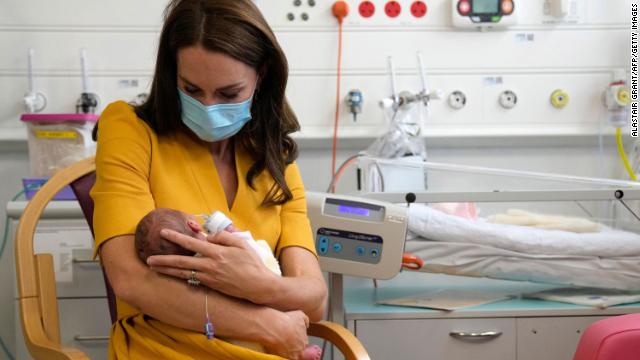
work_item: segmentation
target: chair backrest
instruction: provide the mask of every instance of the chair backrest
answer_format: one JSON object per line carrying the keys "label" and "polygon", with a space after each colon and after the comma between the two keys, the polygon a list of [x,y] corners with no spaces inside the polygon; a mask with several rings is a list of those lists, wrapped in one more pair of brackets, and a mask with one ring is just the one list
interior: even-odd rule
{"label": "chair backrest", "polygon": [[630,314],[619,316],[611,317],[595,322],[588,326],[582,335],[574,356],[573,360],[636,360],[640,358],[640,314]]}
{"label": "chair backrest", "polygon": [[[93,216],[94,204],[90,195],[90,191],[96,181],[95,171],[93,171],[88,174],[77,179],[69,184],[77,199],[93,236],[94,236],[93,225]],[[105,284],[111,321],[113,324],[117,319],[117,310],[115,294],[111,285],[107,277],[106,273],[103,268],[102,274]]]}
{"label": "chair backrest", "polygon": [[95,163],[94,158],[87,158],[59,172],[49,179],[45,185],[38,191],[25,208],[16,231],[15,248],[16,271],[18,294],[18,302],[20,306],[20,317],[26,345],[33,358],[52,359],[87,358],[83,353],[75,349],[65,348],[60,345],[60,334],[53,259],[52,254],[34,254],[33,241],[38,221],[47,205],[59,191],[76,180],[95,171]]}
{"label": "chair backrest", "polygon": [[[25,343],[32,357],[36,359],[59,360],[72,360],[89,359],[84,353],[77,349],[65,347],[60,344],[60,333],[53,259],[52,254],[34,254],[33,242],[37,223],[47,205],[60,190],[70,184],[78,199],[79,203],[92,231],[93,205],[89,192],[95,181],[95,159],[92,157],[78,162],[62,170],[49,179],[26,206],[19,222],[15,239],[15,248],[16,270],[20,315]],[[369,356],[360,342],[346,329],[336,324],[323,321],[309,325],[308,334],[328,340],[341,350],[347,360],[370,360]],[[115,297],[105,275],[105,282],[109,299],[112,321],[115,321]]]}

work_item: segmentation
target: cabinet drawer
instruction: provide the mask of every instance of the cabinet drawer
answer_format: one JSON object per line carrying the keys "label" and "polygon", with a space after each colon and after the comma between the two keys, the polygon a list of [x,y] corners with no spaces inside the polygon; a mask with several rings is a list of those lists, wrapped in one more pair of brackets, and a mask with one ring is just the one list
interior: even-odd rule
{"label": "cabinet drawer", "polygon": [[517,344],[518,360],[537,360],[541,359],[554,360],[561,360],[572,359],[581,335],[586,327],[594,322],[606,318],[598,316],[587,316],[585,317],[557,317],[535,318],[521,318],[517,319]]}
{"label": "cabinet drawer", "polygon": [[[415,359],[480,360],[512,360],[516,358],[516,342],[515,319],[507,318],[505,319],[425,319],[393,320],[359,320],[355,322],[356,335],[361,341],[369,353],[372,359],[396,359],[411,360]],[[501,334],[493,337],[491,333]]]}
{"label": "cabinet drawer", "polygon": [[108,339],[100,339],[109,335],[111,326],[108,307],[108,303],[106,298],[97,298],[93,299],[59,299],[58,302],[60,314],[60,321],[61,339],[62,343],[72,347],[77,348],[84,352],[93,360],[107,359],[108,351]]}
{"label": "cabinet drawer", "polygon": [[72,271],[72,282],[56,282],[57,298],[82,297],[106,297],[106,290],[100,262],[91,260],[92,253],[92,249],[77,249],[72,251],[71,256],[70,264]]}

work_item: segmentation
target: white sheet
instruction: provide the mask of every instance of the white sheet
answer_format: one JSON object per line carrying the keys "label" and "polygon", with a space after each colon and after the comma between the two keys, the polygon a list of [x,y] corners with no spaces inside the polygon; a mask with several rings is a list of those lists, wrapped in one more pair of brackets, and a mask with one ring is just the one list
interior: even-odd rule
{"label": "white sheet", "polygon": [[404,249],[423,259],[425,263],[421,271],[454,275],[496,278],[494,279],[528,281],[561,285],[569,285],[630,290],[640,290],[640,257],[601,258],[596,256],[579,256],[526,254],[492,247],[484,245],[448,242],[429,241],[425,239],[408,240]]}
{"label": "white sheet", "polygon": [[437,241],[483,245],[524,254],[593,256],[600,257],[624,257],[635,256],[640,257],[640,235],[630,232],[606,228],[601,232],[580,234],[563,231],[538,229],[522,226],[489,223],[481,219],[475,221],[446,214],[422,204],[412,204],[409,213],[409,222],[408,227],[410,231],[426,239]]}

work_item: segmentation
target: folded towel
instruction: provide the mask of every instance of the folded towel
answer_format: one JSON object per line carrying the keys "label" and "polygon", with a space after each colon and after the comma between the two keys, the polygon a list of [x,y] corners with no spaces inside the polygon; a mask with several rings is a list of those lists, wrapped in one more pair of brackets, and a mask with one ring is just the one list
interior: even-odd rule
{"label": "folded towel", "polygon": [[600,224],[581,218],[552,215],[547,215],[539,214],[517,209],[510,209],[504,214],[498,214],[490,216],[486,219],[491,223],[527,226],[551,230],[560,230],[578,233],[597,232],[603,231]]}

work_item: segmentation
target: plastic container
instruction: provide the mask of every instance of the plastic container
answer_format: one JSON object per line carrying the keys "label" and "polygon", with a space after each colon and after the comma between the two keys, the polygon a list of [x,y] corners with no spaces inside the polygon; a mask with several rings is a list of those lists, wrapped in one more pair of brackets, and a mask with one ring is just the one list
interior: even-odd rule
{"label": "plastic container", "polygon": [[[35,194],[46,182],[49,178],[22,178],[23,185],[25,192],[24,192],[26,200],[31,200]],[[65,186],[59,193],[54,196],[53,200],[75,200],[76,196],[70,186]]]}
{"label": "plastic container", "polygon": [[28,132],[28,143],[31,171],[31,175],[38,178],[47,178],[53,175],[58,171],[77,161],[95,154],[96,145],[91,136],[91,132],[99,117],[94,114],[23,114],[20,120],[26,123]]}

